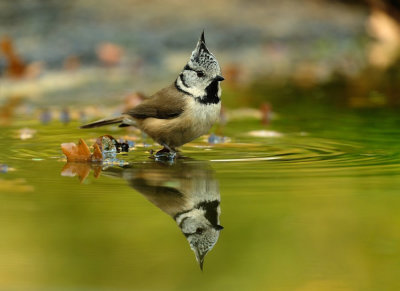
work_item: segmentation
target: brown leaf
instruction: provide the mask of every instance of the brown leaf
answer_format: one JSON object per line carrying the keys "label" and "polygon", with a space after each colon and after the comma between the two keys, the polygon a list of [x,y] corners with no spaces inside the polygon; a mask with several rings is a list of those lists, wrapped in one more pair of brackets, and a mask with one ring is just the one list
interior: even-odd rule
{"label": "brown leaf", "polygon": [[63,152],[66,156],[67,157],[67,161],[92,161],[92,156],[88,146],[87,145],[84,141],[84,140],[80,139],[78,144],[72,143],[65,143],[61,144],[61,148]]}
{"label": "brown leaf", "polygon": [[102,161],[103,157],[101,150],[98,144],[99,143],[95,143],[93,146],[94,150],[92,157],[92,161]]}

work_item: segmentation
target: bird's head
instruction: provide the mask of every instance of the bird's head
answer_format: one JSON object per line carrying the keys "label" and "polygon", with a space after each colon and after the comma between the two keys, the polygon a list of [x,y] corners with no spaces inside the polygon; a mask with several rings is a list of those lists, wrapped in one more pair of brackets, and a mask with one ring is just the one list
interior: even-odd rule
{"label": "bird's head", "polygon": [[208,49],[206,45],[203,31],[194,51],[192,53],[190,59],[178,77],[176,84],[178,88],[196,98],[201,98],[207,95],[210,87],[218,87],[219,82],[225,80],[221,75],[221,70],[217,60],[213,54]]}
{"label": "bird's head", "polygon": [[194,252],[201,269],[203,269],[204,258],[209,251],[214,247],[218,240],[220,231],[224,228],[219,223],[219,201],[214,201],[205,203],[199,207],[181,216],[178,222],[183,234],[184,234],[188,241],[192,250]]}

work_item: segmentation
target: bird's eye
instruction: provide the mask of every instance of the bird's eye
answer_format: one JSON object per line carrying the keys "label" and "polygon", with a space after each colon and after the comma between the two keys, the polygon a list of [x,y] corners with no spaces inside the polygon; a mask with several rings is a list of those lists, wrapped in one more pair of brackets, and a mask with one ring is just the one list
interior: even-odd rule
{"label": "bird's eye", "polygon": [[204,75],[204,73],[200,71],[198,72],[197,73],[197,77],[203,77]]}
{"label": "bird's eye", "polygon": [[196,234],[202,234],[204,230],[202,229],[204,228],[197,228],[196,230]]}

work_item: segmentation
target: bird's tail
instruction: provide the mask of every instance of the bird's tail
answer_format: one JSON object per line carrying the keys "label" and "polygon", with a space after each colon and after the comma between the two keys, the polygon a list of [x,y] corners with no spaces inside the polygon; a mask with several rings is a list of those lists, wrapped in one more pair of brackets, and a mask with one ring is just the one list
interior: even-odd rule
{"label": "bird's tail", "polygon": [[121,116],[113,118],[99,120],[82,126],[80,128],[84,129],[91,128],[99,127],[107,125],[122,123],[125,117],[124,116]]}

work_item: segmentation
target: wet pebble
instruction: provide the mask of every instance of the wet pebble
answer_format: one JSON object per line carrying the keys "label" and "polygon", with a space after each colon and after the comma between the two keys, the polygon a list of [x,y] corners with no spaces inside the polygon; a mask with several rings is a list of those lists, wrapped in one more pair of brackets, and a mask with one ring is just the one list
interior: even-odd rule
{"label": "wet pebble", "polygon": [[60,121],[65,124],[68,124],[71,120],[70,113],[68,109],[69,108],[65,108],[61,111],[60,116]]}
{"label": "wet pebble", "polygon": [[4,164],[0,164],[0,173],[7,173],[9,168],[8,165]]}
{"label": "wet pebble", "polygon": [[135,142],[134,141],[130,141],[128,140],[127,142],[129,146],[129,148],[133,148],[135,146]]}
{"label": "wet pebble", "polygon": [[40,116],[40,120],[42,124],[47,124],[51,121],[52,117],[52,115],[49,109],[45,109],[41,112]]}
{"label": "wet pebble", "polygon": [[21,140],[24,140],[33,138],[36,133],[36,130],[28,128],[23,128],[18,131],[18,135]]}
{"label": "wet pebble", "polygon": [[218,135],[212,134],[208,137],[208,143],[213,144],[217,144],[224,143],[226,141],[226,137],[216,136]]}

